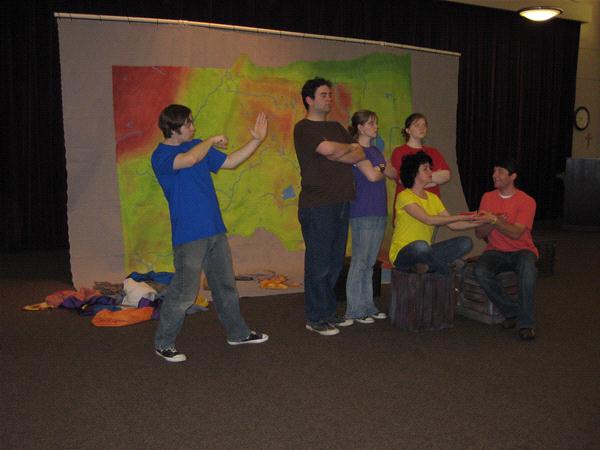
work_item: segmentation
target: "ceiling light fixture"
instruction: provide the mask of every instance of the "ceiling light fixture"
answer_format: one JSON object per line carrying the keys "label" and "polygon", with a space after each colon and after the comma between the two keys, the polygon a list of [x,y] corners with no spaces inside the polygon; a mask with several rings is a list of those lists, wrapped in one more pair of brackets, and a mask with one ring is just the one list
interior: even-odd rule
{"label": "ceiling light fixture", "polygon": [[520,15],[530,20],[539,22],[548,20],[562,13],[563,11],[562,9],[554,7],[546,7],[541,6],[537,7],[530,7],[522,9],[518,11],[519,15]]}

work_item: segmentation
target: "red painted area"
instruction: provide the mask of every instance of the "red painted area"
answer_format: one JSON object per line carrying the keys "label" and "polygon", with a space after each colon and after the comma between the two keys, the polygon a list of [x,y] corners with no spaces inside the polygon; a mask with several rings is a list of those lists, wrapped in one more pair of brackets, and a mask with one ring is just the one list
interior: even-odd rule
{"label": "red painted area", "polygon": [[336,84],[334,87],[333,100],[332,109],[328,117],[328,120],[333,120],[345,124],[349,123],[351,115],[352,97],[350,91],[342,84]]}
{"label": "red painted area", "polygon": [[135,67],[113,66],[113,104],[114,112],[117,162],[124,156],[133,156],[150,152],[163,137],[157,125],[159,115],[162,109],[172,103],[176,102],[178,94],[185,85],[189,75],[189,69],[177,67]]}

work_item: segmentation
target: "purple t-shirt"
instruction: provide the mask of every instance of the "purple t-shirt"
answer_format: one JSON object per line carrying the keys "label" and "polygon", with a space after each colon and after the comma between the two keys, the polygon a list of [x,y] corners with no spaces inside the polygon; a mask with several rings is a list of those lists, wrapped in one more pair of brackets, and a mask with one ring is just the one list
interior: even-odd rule
{"label": "purple t-shirt", "polygon": [[[352,168],[355,182],[356,198],[350,205],[350,218],[374,216],[387,216],[387,195],[385,182],[385,178],[377,182],[372,182],[367,179],[357,167]],[[374,167],[385,163],[385,159],[382,153],[377,147],[372,146],[365,149],[366,159],[370,161]]]}

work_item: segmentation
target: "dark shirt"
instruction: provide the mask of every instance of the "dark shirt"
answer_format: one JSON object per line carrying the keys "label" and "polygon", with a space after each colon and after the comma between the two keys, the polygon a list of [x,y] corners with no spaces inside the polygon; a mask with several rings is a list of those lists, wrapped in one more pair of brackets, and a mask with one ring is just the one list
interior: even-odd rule
{"label": "dark shirt", "polygon": [[342,202],[352,201],[355,197],[354,183],[351,165],[335,161],[331,161],[321,154],[317,153],[316,149],[322,141],[331,141],[341,143],[350,143],[354,141],[351,136],[343,126],[337,122],[331,121],[313,121],[304,118],[296,124],[294,130],[294,142],[301,173],[301,190],[299,198],[299,208],[322,206]]}

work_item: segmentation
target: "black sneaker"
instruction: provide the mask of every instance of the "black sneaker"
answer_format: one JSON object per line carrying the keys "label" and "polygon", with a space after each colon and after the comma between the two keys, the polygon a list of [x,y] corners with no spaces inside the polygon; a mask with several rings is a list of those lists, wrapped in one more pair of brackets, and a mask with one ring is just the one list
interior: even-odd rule
{"label": "black sneaker", "polygon": [[155,353],[159,356],[166,360],[170,362],[182,362],[187,360],[186,355],[177,351],[174,347],[163,349],[155,349]]}
{"label": "black sneaker", "polygon": [[233,346],[237,345],[252,344],[259,344],[264,342],[268,340],[269,336],[264,333],[258,333],[254,331],[251,331],[249,336],[242,340],[238,341],[233,341],[227,340],[228,344]]}

